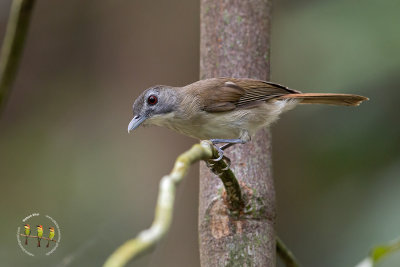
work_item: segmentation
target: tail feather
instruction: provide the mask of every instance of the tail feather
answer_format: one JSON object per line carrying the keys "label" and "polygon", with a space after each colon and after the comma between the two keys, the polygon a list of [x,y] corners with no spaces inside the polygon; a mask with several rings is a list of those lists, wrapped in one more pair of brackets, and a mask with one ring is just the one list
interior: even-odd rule
{"label": "tail feather", "polygon": [[289,94],[281,96],[277,100],[290,99],[300,99],[302,104],[324,104],[335,105],[354,106],[358,106],[362,102],[369,99],[366,97],[358,95],[348,94],[321,93],[301,93],[297,94]]}

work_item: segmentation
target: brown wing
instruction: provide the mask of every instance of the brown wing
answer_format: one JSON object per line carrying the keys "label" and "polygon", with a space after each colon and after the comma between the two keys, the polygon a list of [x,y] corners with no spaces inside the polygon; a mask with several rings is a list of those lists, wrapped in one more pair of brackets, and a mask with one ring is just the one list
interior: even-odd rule
{"label": "brown wing", "polygon": [[220,82],[217,81],[216,83],[213,81],[205,86],[200,92],[203,100],[204,98],[203,106],[203,110],[210,112],[220,112],[232,110],[236,108],[236,104],[242,96],[246,93],[245,89],[238,86],[234,83],[227,81],[226,82],[221,80]]}
{"label": "brown wing", "polygon": [[210,112],[220,112],[229,111],[238,108],[245,108],[255,107],[265,101],[288,94],[296,94],[300,92],[288,88],[281,85],[263,81],[250,79],[218,78],[215,79],[203,80],[201,84],[198,84],[199,88],[199,93],[204,101],[203,104],[203,110]]}

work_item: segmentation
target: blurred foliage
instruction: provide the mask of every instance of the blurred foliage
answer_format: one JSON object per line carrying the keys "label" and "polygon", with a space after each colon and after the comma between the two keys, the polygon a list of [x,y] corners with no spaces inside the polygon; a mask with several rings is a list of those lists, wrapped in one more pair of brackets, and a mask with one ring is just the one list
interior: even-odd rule
{"label": "blurred foliage", "polygon": [[400,240],[397,240],[388,245],[384,245],[376,247],[372,250],[371,254],[371,258],[372,258],[374,262],[378,262],[380,260],[384,257],[400,249]]}
{"label": "blurred foliage", "polygon": [[[121,243],[149,225],[152,220],[159,179],[169,171],[176,157],[195,141],[162,128],[142,128],[130,136],[125,131],[130,118],[132,101],[141,91],[154,84],[183,85],[197,80],[199,75],[199,1],[115,1],[44,0],[37,3],[22,62],[9,103],[0,122],[0,207],[2,211],[0,253],[3,266],[98,266]],[[304,1],[285,0],[274,2],[271,60],[272,80],[305,92],[349,92],[368,96],[371,100],[357,108],[317,106],[302,106],[287,114],[273,127],[273,159],[278,208],[278,233],[304,266],[353,266],[368,254],[369,248],[400,235],[400,193],[400,125],[398,121],[400,92],[398,70],[400,66],[399,48],[400,2],[396,0]],[[197,206],[198,174],[195,166],[179,190],[172,230],[153,255],[146,256],[131,266],[199,266],[197,231]],[[59,222],[63,238],[57,251],[48,257],[27,257],[16,244],[15,232],[23,218],[33,212],[48,214]],[[0,42],[3,38],[11,0],[0,0]],[[399,266],[400,258],[399,253],[382,261],[381,266]]]}
{"label": "blurred foliage", "polygon": [[390,243],[385,245],[381,245],[376,247],[371,250],[369,257],[366,258],[355,267],[371,267],[375,266],[384,258],[400,250],[400,239],[396,239],[398,240],[393,241]]}

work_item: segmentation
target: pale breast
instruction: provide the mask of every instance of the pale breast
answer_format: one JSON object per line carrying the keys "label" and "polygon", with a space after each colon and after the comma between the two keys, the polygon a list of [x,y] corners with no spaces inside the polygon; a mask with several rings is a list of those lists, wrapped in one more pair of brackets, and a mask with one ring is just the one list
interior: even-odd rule
{"label": "pale breast", "polygon": [[163,115],[158,115],[149,119],[149,123],[169,128],[183,134],[200,140],[211,139],[248,139],[256,133],[260,128],[268,126],[279,118],[280,113],[293,108],[298,104],[298,100],[281,100],[279,101],[267,102],[255,108],[247,109],[237,109],[233,111],[225,112],[216,112],[212,113],[203,111],[197,111],[193,116],[178,116],[174,113],[170,113]]}

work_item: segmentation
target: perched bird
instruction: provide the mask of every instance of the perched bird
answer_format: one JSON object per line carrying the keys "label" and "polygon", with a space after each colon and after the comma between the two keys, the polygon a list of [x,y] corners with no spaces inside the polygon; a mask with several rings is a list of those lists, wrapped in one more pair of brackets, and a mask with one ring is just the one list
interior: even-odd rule
{"label": "perched bird", "polygon": [[46,247],[49,247],[50,243],[51,239],[52,241],[55,235],[55,232],[54,227],[49,227],[49,235],[48,237],[49,239],[47,244]]}
{"label": "perched bird", "polygon": [[260,128],[268,126],[279,118],[280,114],[293,108],[298,104],[322,104],[352,106],[357,106],[363,101],[369,99],[362,96],[350,94],[315,93],[302,93],[275,83],[252,79],[236,78],[212,78],[198,81],[183,87],[175,87],[160,85],[149,88],[142,93],[135,101],[133,105],[133,117],[128,127],[128,133],[141,125],[155,125],[167,127],[185,135],[202,140],[209,139],[213,144],[226,143],[226,145],[218,149],[220,156],[217,160],[222,159],[224,149],[234,144],[248,142],[251,138]]}
{"label": "perched bird", "polygon": [[37,247],[40,247],[40,241],[43,235],[43,226],[41,225],[37,225],[37,234],[38,242]]}
{"label": "perched bird", "polygon": [[31,231],[30,226],[29,224],[25,224],[24,227],[25,228],[24,232],[26,236],[25,245],[28,245],[28,236],[29,236]]}

